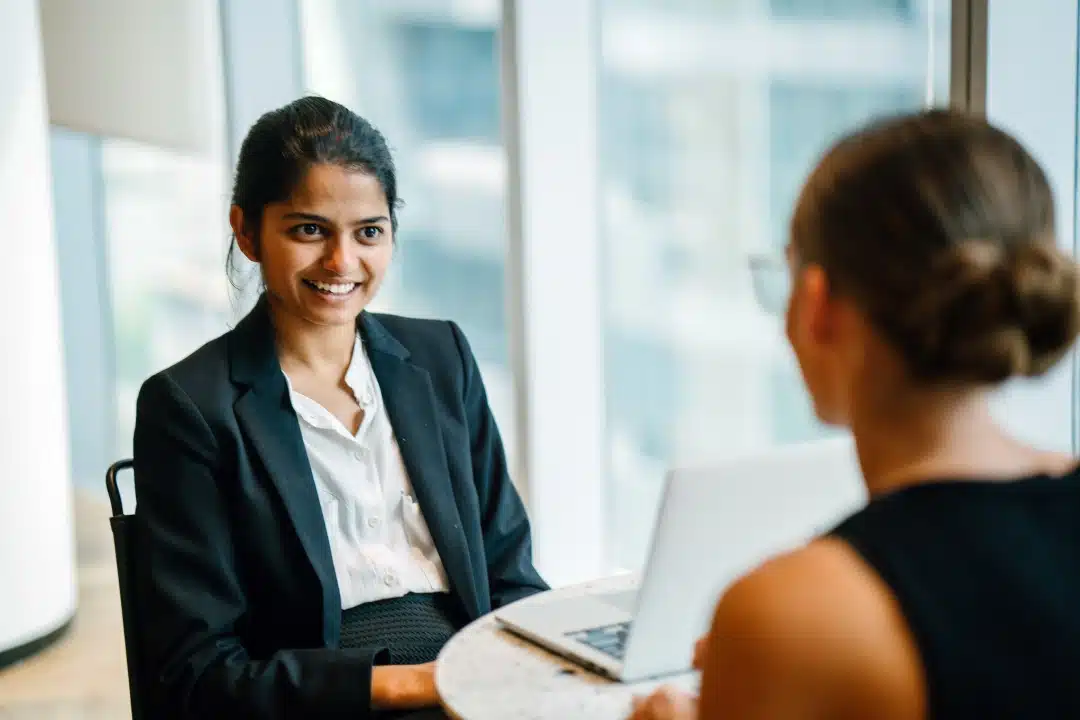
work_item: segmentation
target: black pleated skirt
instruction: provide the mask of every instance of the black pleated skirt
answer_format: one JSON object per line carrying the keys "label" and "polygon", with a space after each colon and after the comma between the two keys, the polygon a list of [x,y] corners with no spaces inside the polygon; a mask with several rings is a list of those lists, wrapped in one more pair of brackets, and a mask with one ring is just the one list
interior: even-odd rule
{"label": "black pleated skirt", "polygon": [[343,611],[340,647],[346,648],[379,646],[389,648],[390,665],[420,664],[434,661],[442,648],[457,631],[467,623],[464,614],[448,593],[409,593],[402,597],[365,603]]}

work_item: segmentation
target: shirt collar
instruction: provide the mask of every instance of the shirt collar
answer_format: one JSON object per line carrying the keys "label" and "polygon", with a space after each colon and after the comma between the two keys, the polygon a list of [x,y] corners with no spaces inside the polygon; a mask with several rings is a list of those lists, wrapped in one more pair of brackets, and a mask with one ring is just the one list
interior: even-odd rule
{"label": "shirt collar", "polygon": [[299,418],[309,426],[321,429],[325,429],[332,426],[324,416],[326,412],[312,400],[301,394],[294,389],[287,375],[284,376],[293,408]]}
{"label": "shirt collar", "polygon": [[374,396],[371,379],[372,373],[364,344],[359,334],[357,334],[354,344],[353,352],[350,364],[345,376],[345,382],[352,392],[357,401],[366,412],[373,404]]}

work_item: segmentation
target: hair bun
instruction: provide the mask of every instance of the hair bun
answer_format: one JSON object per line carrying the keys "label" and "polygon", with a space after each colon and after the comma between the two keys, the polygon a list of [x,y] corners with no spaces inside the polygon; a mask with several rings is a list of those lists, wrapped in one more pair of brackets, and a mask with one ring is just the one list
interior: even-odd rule
{"label": "hair bun", "polygon": [[998,383],[1012,376],[1038,376],[1050,369],[1067,351],[1080,329],[1080,289],[1077,264],[1050,241],[1026,241],[1008,245],[977,241],[961,242],[942,255],[924,277],[924,288],[911,294],[916,299],[891,319],[881,318],[895,341],[902,345],[914,375],[922,379],[950,382]]}
{"label": "hair bun", "polygon": [[1020,373],[1026,376],[1038,376],[1050,369],[1067,351],[1080,331],[1080,274],[1075,260],[1059,250],[1052,243],[1029,243],[1015,252],[1009,265],[1008,281],[1011,291],[1017,302],[1018,322],[1027,340],[1030,353],[1030,364]]}

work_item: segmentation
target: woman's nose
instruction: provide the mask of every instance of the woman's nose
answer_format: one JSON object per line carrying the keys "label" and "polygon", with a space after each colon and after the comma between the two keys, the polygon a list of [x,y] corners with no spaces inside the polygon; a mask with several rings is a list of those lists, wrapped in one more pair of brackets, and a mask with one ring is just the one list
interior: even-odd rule
{"label": "woman's nose", "polygon": [[333,273],[339,275],[346,275],[352,270],[356,263],[356,254],[354,250],[349,247],[349,243],[334,242],[328,245],[327,252],[324,258],[324,268]]}

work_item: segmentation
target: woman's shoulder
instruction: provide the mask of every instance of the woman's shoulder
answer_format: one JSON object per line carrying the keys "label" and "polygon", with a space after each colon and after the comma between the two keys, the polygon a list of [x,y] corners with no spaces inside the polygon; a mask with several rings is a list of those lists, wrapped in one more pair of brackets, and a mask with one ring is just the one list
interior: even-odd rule
{"label": "woman's shoulder", "polygon": [[229,352],[228,347],[231,330],[207,342],[182,359],[150,376],[142,385],[139,397],[150,396],[157,398],[167,395],[178,395],[201,408],[217,404],[231,396],[230,387]]}
{"label": "woman's shoulder", "polygon": [[[816,697],[792,697],[790,701],[814,704],[828,712],[867,708],[886,701],[892,709],[920,709],[922,701],[921,666],[917,650],[898,605],[886,586],[844,542],[826,537],[794,551],[772,559],[738,581],[725,593],[717,607],[710,634],[708,666],[716,666],[723,687],[712,689],[737,699],[740,688],[767,688],[778,697],[788,693],[797,695],[809,687],[824,694]],[[712,692],[703,690],[707,704],[728,702]],[[903,711],[888,717],[909,717]]]}
{"label": "woman's shoulder", "polygon": [[365,313],[366,319],[362,324],[366,327],[368,341],[378,348],[405,352],[413,363],[433,369],[440,369],[448,364],[459,365],[461,357],[472,355],[462,330],[452,320],[421,318],[383,313]]}
{"label": "woman's shoulder", "polygon": [[456,326],[450,320],[417,317],[379,312],[368,312],[364,314],[371,321],[371,325],[385,332],[409,349],[414,345],[434,344],[445,344],[453,341],[453,333]]}

